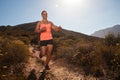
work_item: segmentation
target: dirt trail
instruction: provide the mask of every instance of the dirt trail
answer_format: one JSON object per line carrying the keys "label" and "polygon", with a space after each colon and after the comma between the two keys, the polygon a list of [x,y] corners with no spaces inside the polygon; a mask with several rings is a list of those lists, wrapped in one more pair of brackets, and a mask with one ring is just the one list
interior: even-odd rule
{"label": "dirt trail", "polygon": [[[46,76],[50,78],[50,80],[100,80],[98,79],[97,79],[91,76],[84,76],[83,72],[82,74],[83,71],[73,65],[69,64],[68,65],[65,61],[65,59],[58,59],[54,61],[52,60],[51,59],[50,66],[51,69],[47,72]],[[39,57],[39,51],[35,50],[34,54],[33,51],[33,47],[30,46],[29,48],[31,55],[29,58],[28,63],[27,62],[25,69],[24,68],[24,73],[27,77],[29,75],[31,70],[34,69],[35,69],[35,74],[37,78],[38,79],[41,73],[39,72],[42,72],[44,69],[43,60],[44,62],[46,57],[43,57],[41,60]]]}

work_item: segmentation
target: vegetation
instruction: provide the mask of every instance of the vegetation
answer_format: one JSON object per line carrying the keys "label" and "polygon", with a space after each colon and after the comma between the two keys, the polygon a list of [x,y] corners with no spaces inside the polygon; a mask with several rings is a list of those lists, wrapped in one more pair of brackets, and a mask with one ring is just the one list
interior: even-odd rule
{"label": "vegetation", "polygon": [[91,41],[77,38],[75,39],[71,38],[67,38],[63,37],[57,38],[55,40],[55,47],[54,53],[55,59],[58,58],[66,58],[70,64],[71,63],[77,65],[84,70],[86,75],[94,75],[96,77],[104,77],[108,79],[114,80],[118,80],[120,77],[120,36],[114,37],[113,33],[108,35],[106,35],[106,38],[100,41],[96,40],[95,39],[92,43]]}
{"label": "vegetation", "polygon": [[[116,38],[113,34],[106,35],[105,39],[94,38],[94,37],[87,36],[80,34],[81,35],[80,38],[78,33],[77,32],[77,37],[73,35],[67,35],[69,34],[63,32],[61,33],[57,33],[57,35],[54,31],[54,49],[53,58],[55,59],[62,58],[66,58],[69,64],[74,64],[83,69],[86,75],[92,75],[98,77],[102,77],[106,78],[106,80],[110,79],[111,80],[119,80],[120,78],[120,36],[119,34]],[[5,80],[2,78],[8,78],[11,80],[15,80],[19,78],[19,80],[25,80],[25,78],[21,71],[24,67],[24,64],[27,60],[29,56],[28,48],[27,45],[31,43],[37,45],[38,45],[38,41],[39,37],[32,32],[34,31],[30,31],[24,28],[23,29],[19,28],[14,28],[10,26],[4,26],[0,27],[0,80]],[[12,75],[13,77],[10,76]]]}
{"label": "vegetation", "polygon": [[[12,80],[17,80],[19,77],[19,80],[26,80],[22,78],[24,78],[24,76],[22,72],[23,67],[24,69],[24,64],[27,60],[29,56],[29,53],[27,45],[26,45],[21,41],[15,38],[11,37],[7,38],[3,37],[0,37],[0,80],[9,80],[7,79]],[[12,76],[14,77],[11,77]]]}

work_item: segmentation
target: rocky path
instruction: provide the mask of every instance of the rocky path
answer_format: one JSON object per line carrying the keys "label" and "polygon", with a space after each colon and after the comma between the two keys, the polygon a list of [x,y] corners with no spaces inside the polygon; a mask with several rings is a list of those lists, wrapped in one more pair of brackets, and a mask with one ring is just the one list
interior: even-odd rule
{"label": "rocky path", "polygon": [[[49,78],[47,79],[42,79],[45,80],[100,80],[98,79],[97,79],[91,76],[84,76],[84,73],[82,73],[83,71],[73,65],[69,64],[66,63],[65,59],[58,59],[54,61],[52,59],[50,63],[50,68],[51,68],[50,70],[46,72],[45,78]],[[29,75],[31,70],[34,70],[35,72],[35,74],[37,78],[37,80],[39,80],[39,78],[42,73],[41,73],[44,69],[44,62],[46,57],[43,57],[41,60],[39,57],[39,51],[36,51],[38,50],[33,51],[33,47],[30,46],[29,49],[31,54],[24,70],[24,74],[27,76]]]}

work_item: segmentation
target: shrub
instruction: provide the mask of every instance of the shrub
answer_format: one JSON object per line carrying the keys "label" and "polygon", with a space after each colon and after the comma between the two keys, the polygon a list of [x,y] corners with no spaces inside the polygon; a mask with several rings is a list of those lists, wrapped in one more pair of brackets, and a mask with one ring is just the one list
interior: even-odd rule
{"label": "shrub", "polygon": [[27,45],[28,45],[30,41],[28,37],[19,37],[19,39],[25,43]]}
{"label": "shrub", "polygon": [[23,45],[25,44],[20,44],[23,42],[19,41],[7,41],[9,40],[6,41],[2,43],[2,47],[5,53],[2,54],[4,55],[2,60],[1,63],[11,65],[19,63],[26,61],[27,58],[29,53],[28,50],[27,46]]}
{"label": "shrub", "polygon": [[114,35],[109,33],[109,34],[105,36],[105,44],[108,46],[114,46],[115,44],[115,36]]}
{"label": "shrub", "polygon": [[[23,77],[20,75],[23,75],[22,70],[24,67],[23,63],[25,63],[28,59],[29,51],[27,45],[25,45],[22,41],[15,39],[10,39],[6,38],[3,40],[4,39],[0,39],[0,55],[1,53],[0,58],[0,74],[1,74],[0,76],[2,79],[3,77],[1,77],[3,75],[6,75],[8,79],[8,76],[10,80],[16,80],[18,77],[18,76],[21,77],[19,80],[22,80]],[[14,73],[13,74],[14,78],[13,78],[8,75],[11,73],[11,69]],[[16,79],[15,78],[16,76]]]}

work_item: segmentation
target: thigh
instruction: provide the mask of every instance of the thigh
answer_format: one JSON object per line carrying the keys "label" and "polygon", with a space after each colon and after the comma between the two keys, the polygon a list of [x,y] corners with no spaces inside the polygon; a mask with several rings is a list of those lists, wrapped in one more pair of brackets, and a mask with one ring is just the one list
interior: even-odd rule
{"label": "thigh", "polygon": [[41,46],[40,49],[41,52],[44,56],[46,54],[47,46]]}
{"label": "thigh", "polygon": [[51,54],[53,49],[53,44],[48,44],[47,47],[47,54]]}

